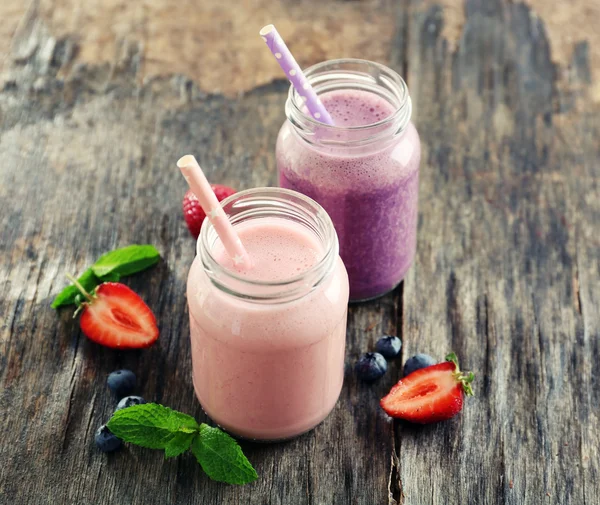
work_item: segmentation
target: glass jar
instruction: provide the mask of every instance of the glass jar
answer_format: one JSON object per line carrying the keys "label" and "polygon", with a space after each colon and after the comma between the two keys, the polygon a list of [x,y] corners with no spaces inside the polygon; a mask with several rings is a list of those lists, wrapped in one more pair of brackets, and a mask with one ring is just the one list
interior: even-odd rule
{"label": "glass jar", "polygon": [[301,192],[319,202],[332,218],[340,241],[340,253],[348,272],[350,284],[350,300],[355,301],[370,299],[387,293],[400,283],[413,261],[415,253],[418,210],[418,178],[420,159],[420,140],[416,129],[411,122],[411,101],[406,84],[396,72],[380,64],[364,60],[344,59],[324,62],[308,68],[304,74],[334,119],[335,126],[329,126],[315,120],[306,109],[302,96],[291,86],[285,108],[287,117],[279,133],[276,149],[276,156],[281,186]]}
{"label": "glass jar", "polygon": [[343,378],[348,294],[348,276],[339,255],[338,239],[329,216],[316,202],[296,192],[277,188],[258,188],[237,193],[221,202],[236,231],[256,234],[257,241],[278,226],[276,233],[284,239],[289,232],[294,239],[311,241],[319,248],[314,264],[305,270],[288,258],[289,265],[272,264],[292,273],[274,282],[251,278],[224,266],[216,257],[220,242],[210,221],[204,221],[197,245],[197,255],[189,272],[187,287],[190,324],[194,388],[204,411],[219,425],[233,434],[247,439],[276,440],[294,437],[311,429],[324,420],[333,408],[340,394]]}

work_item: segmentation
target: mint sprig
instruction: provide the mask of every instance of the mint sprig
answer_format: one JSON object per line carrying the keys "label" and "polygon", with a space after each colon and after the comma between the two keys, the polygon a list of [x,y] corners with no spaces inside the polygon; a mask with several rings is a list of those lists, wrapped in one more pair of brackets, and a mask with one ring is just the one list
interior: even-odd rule
{"label": "mint sprig", "polygon": [[256,480],[257,476],[256,472],[245,456],[237,443],[228,435],[219,429],[202,423],[199,434],[192,442],[191,450],[202,467],[204,471],[211,479],[232,484],[243,484]]}
{"label": "mint sprig", "polygon": [[167,458],[179,455],[191,448],[198,461],[207,475],[213,480],[239,485],[248,483],[257,479],[257,474],[237,443],[233,438],[219,429],[197,423],[194,418],[158,404],[149,403],[130,407],[115,412],[107,425],[111,432],[126,442],[148,448],[163,449]]}
{"label": "mint sprig", "polygon": [[[159,261],[160,255],[153,245],[131,245],[105,254],[101,257],[77,279],[86,291],[91,292],[100,284],[104,282],[118,282],[121,277],[145,270]],[[76,297],[79,293],[78,288],[72,284],[62,290],[53,301],[51,307],[55,309],[67,305],[76,304]]]}

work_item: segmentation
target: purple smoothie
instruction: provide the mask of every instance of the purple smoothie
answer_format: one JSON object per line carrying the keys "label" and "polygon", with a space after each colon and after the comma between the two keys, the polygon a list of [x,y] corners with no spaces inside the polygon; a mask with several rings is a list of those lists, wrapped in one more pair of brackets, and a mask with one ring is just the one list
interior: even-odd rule
{"label": "purple smoothie", "polygon": [[393,289],[403,278],[413,262],[416,246],[418,187],[418,173],[420,158],[420,144],[418,134],[413,124],[409,122],[401,133],[395,135],[378,132],[377,127],[369,128],[373,141],[357,142],[368,136],[365,132],[345,128],[372,125],[394,114],[395,108],[390,102],[375,93],[352,89],[342,89],[321,94],[320,98],[339,128],[335,135],[341,143],[335,146],[322,144],[317,140],[311,143],[302,138],[286,120],[277,140],[277,160],[281,186],[301,192],[319,202],[330,215],[339,237],[340,253],[349,274],[351,300],[362,300],[376,297]]}

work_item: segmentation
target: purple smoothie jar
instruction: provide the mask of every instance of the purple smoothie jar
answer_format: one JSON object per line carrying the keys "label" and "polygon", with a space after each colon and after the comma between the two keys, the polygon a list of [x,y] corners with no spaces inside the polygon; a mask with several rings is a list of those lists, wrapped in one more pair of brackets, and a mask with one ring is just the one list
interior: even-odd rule
{"label": "purple smoothie jar", "polygon": [[418,208],[418,178],[420,158],[420,143],[418,134],[411,120],[411,101],[406,84],[396,72],[380,64],[364,60],[343,59],[324,62],[307,69],[304,73],[335,122],[335,126],[328,126],[311,117],[300,94],[291,86],[285,108],[287,117],[277,139],[276,156],[281,186],[298,191],[316,200],[330,215],[339,237],[340,253],[349,275],[351,301],[368,300],[387,293],[401,282],[412,263],[415,255]]}

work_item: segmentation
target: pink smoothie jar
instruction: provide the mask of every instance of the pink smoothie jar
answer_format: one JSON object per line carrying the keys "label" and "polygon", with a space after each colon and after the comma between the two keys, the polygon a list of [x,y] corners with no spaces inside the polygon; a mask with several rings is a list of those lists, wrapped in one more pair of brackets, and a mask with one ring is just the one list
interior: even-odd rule
{"label": "pink smoothie jar", "polygon": [[331,220],[322,207],[311,199],[293,191],[277,188],[259,188],[236,193],[221,203],[254,263],[253,268],[247,271],[236,270],[207,218],[204,222],[197,245],[197,255],[189,272],[187,290],[190,324],[194,388],[201,405],[209,417],[228,432],[243,438],[261,440],[279,440],[296,436],[312,429],[327,417],[337,402],[343,381],[347,310],[349,289],[347,273],[339,256],[338,240]]}
{"label": "pink smoothie jar", "polygon": [[368,300],[387,293],[401,282],[415,257],[418,210],[418,179],[420,159],[420,143],[418,133],[411,121],[411,101],[406,84],[396,72],[378,63],[354,59],[343,59],[324,62],[308,68],[305,75],[334,121],[335,126],[325,125],[312,117],[304,105],[303,97],[291,86],[285,108],[287,117],[277,138],[276,155],[281,187],[292,189],[309,196],[321,204],[331,217],[340,240],[340,254],[348,271],[351,301]]}

